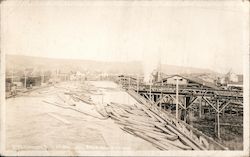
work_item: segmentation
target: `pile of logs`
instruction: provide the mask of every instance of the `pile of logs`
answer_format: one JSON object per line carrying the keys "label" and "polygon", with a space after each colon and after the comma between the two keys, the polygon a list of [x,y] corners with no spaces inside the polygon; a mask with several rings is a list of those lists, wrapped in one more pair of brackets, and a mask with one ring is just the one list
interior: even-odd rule
{"label": "pile of logs", "polygon": [[56,87],[56,88],[58,92],[56,92],[57,99],[55,100],[43,100],[42,102],[55,106],[65,109],[68,109],[76,111],[88,116],[89,116],[103,120],[109,118],[107,117],[104,118],[99,115],[100,114],[94,115],[96,114],[91,114],[87,112],[82,108],[80,106],[88,104],[87,105],[92,108],[94,107],[95,108],[97,112],[101,114],[100,110],[100,106],[99,108],[97,107],[98,105],[93,102],[90,95],[89,94],[86,90],[78,87],[76,88],[74,88],[74,86],[70,88],[68,87]]}
{"label": "pile of logs", "polygon": [[92,105],[93,105],[93,103],[91,97],[84,94],[80,94],[75,92],[65,92],[65,94],[71,96],[69,97],[75,101],[81,101],[87,104]]}
{"label": "pile of logs", "polygon": [[102,111],[102,115],[106,117],[111,117],[116,123],[120,125],[121,129],[133,135],[141,138],[151,143],[161,150],[202,150],[198,147],[188,139],[183,136],[177,129],[170,125],[169,125],[153,112],[152,112],[145,106],[141,104],[128,105],[111,102],[111,103],[104,107],[106,113]]}
{"label": "pile of logs", "polygon": [[77,102],[81,101],[85,103],[90,105],[94,105],[93,101],[92,100],[90,95],[98,95],[103,94],[95,87],[91,85],[85,84],[84,85],[80,84],[75,84],[77,85],[65,86],[53,86],[58,89],[64,90],[63,94],[59,95],[57,93],[58,98],[63,101],[63,102],[68,104],[72,106],[72,104],[75,102],[73,101]]}
{"label": "pile of logs", "polygon": [[[77,87],[75,88],[71,88],[59,87],[65,91],[57,94],[59,102],[55,102],[43,101],[43,102],[60,107],[67,109],[71,109],[82,113],[86,115],[90,116],[104,120],[110,117],[119,125],[121,129],[128,133],[145,140],[153,144],[157,148],[161,150],[204,150],[204,147],[201,146],[193,141],[182,133],[179,129],[163,118],[152,109],[147,101],[138,96],[139,97],[135,99],[139,102],[133,105],[122,104],[111,102],[107,104],[94,104],[91,99],[87,92],[97,92],[95,89],[89,90],[90,88],[82,88]],[[104,117],[104,118],[97,117],[88,113],[84,112],[74,104],[80,101],[90,105],[93,105],[98,113]]]}

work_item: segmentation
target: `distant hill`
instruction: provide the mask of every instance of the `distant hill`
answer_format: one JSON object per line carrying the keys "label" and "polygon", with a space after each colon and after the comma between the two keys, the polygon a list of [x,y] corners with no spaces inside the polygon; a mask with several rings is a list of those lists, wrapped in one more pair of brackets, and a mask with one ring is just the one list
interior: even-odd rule
{"label": "distant hill", "polygon": [[[129,62],[115,62],[93,61],[89,60],[71,59],[61,59],[47,58],[27,56],[15,55],[6,55],[6,66],[7,72],[13,68],[18,71],[22,71],[26,68],[33,68],[39,70],[41,69],[46,70],[53,70],[60,69],[60,71],[66,72],[78,70],[81,71],[97,71],[111,73],[116,73],[139,74],[143,74],[143,67],[142,63],[137,61]],[[162,65],[161,69],[163,73],[169,74],[194,73],[209,73],[216,74],[215,72],[207,69],[203,69],[188,67],[183,67],[171,65]]]}
{"label": "distant hill", "polygon": [[88,60],[68,59],[58,59],[50,58],[34,57],[30,56],[10,55],[6,55],[6,67],[7,71],[12,69],[13,68],[17,70],[23,70],[26,68],[34,68],[38,70],[41,69],[48,70],[52,70],[61,69],[59,70],[63,72],[76,71],[76,70],[83,71],[99,71],[111,73],[132,73],[136,74],[136,73],[140,72],[142,67],[140,62],[130,62],[126,63],[120,62],[114,62],[92,61]]}

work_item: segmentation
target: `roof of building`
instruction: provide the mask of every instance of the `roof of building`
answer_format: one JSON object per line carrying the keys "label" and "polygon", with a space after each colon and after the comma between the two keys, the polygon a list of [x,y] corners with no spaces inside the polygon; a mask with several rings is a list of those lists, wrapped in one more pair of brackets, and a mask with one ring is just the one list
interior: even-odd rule
{"label": "roof of building", "polygon": [[214,84],[210,82],[208,82],[197,77],[193,77],[189,75],[182,75],[174,74],[176,75],[172,75],[162,79],[164,80],[162,81],[168,80],[166,79],[174,77],[176,76],[181,77],[185,79],[196,83],[210,88],[215,89],[219,89],[219,87],[218,87]]}
{"label": "roof of building", "polygon": [[241,82],[230,82],[232,81],[228,82],[228,84],[233,85],[243,85],[243,81]]}

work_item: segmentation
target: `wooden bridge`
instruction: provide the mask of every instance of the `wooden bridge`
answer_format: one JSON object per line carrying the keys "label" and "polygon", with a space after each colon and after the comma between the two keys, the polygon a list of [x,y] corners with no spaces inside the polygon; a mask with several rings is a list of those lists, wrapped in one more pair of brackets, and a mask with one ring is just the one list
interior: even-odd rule
{"label": "wooden bridge", "polygon": [[215,117],[217,125],[216,130],[218,139],[220,139],[220,115],[225,113],[225,110],[230,110],[230,114],[232,111],[232,109],[236,110],[238,116],[243,114],[243,90],[226,90],[211,86],[207,86],[202,83],[198,82],[196,87],[187,85],[178,85],[158,83],[148,85],[144,83],[137,79],[129,77],[124,76],[122,80],[121,78],[116,79],[116,82],[129,91],[133,91],[139,95],[147,100],[152,106],[156,106],[164,111],[171,106],[171,108],[174,108],[176,115],[176,119],[181,120],[184,122],[187,122],[187,116],[190,109],[198,109],[199,117],[201,117],[207,107],[211,111],[215,111]]}

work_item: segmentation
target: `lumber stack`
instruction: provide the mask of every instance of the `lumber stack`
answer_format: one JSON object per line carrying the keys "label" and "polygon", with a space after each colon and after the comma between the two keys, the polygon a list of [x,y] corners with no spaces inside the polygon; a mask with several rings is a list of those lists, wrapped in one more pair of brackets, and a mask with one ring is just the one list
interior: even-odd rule
{"label": "lumber stack", "polygon": [[[199,140],[197,136],[196,138],[198,139],[194,139],[190,136],[185,133],[187,132],[184,132],[182,127],[177,127],[179,126],[175,123],[180,123],[170,114],[168,114],[162,111],[161,111],[148,100],[141,96],[135,92],[131,90],[129,90],[128,93],[133,97],[143,106],[147,108],[151,112],[157,116],[160,121],[166,123],[167,125],[165,126],[170,128],[168,129],[175,130],[176,134],[178,134],[179,138],[184,142],[190,144],[188,145],[192,145],[195,150],[206,150],[209,148],[205,147],[204,146],[204,145],[197,141]],[[193,131],[200,132],[195,129],[193,127]],[[221,145],[218,145],[218,143],[215,144],[221,147]]]}
{"label": "lumber stack", "polygon": [[141,104],[128,105],[111,102],[105,107],[106,114],[113,119],[115,123],[119,124],[121,129],[128,133],[141,138],[151,143],[159,149],[162,150],[199,150],[201,149],[186,138],[180,134],[178,130],[170,125],[169,125],[164,121],[157,115],[151,111],[145,106]]}
{"label": "lumber stack", "polygon": [[[97,104],[95,104],[92,100],[90,95],[89,94],[85,94],[85,89],[78,86],[74,86],[73,85],[69,86],[62,87],[58,86],[54,88],[59,92],[56,92],[56,98],[58,99],[47,100],[43,100],[42,102],[59,107],[64,109],[68,109],[76,111],[88,116],[89,116],[103,120],[108,118],[106,111],[104,111],[103,105]],[[93,111],[97,111],[95,112],[89,112],[90,110]],[[83,105],[85,105],[85,107],[80,107]]]}

